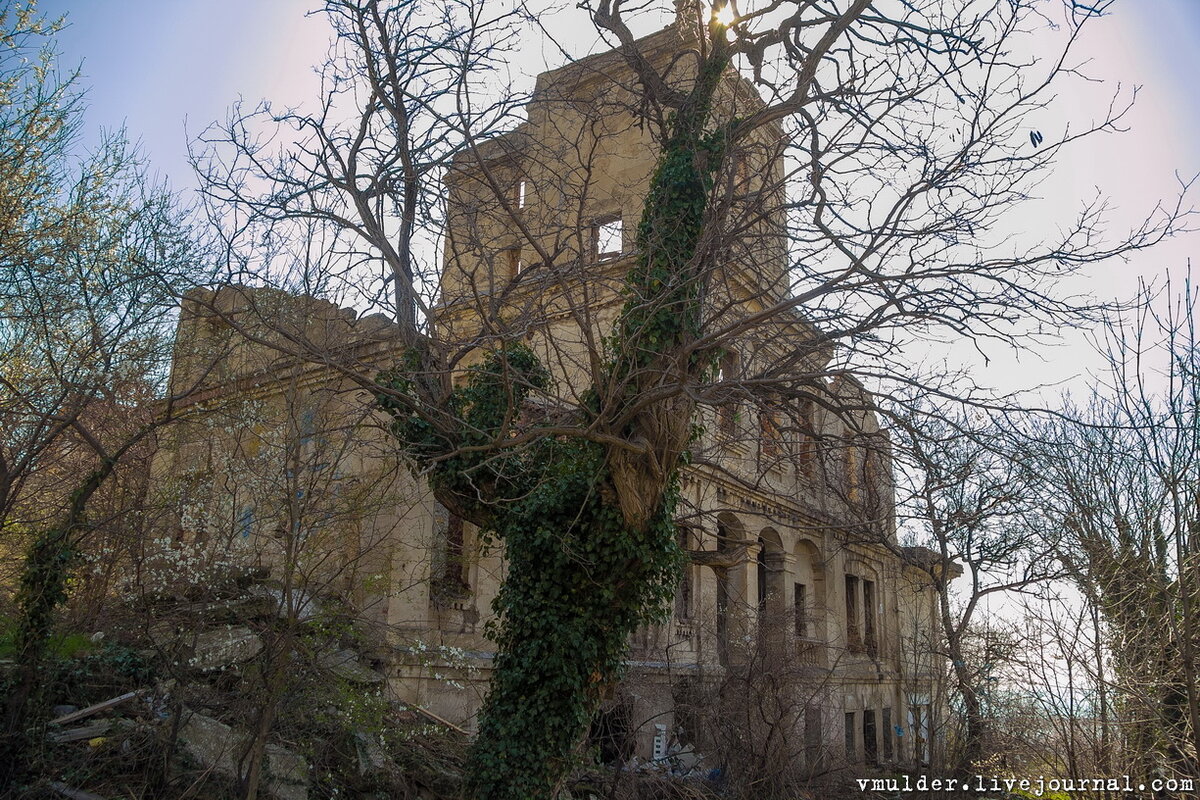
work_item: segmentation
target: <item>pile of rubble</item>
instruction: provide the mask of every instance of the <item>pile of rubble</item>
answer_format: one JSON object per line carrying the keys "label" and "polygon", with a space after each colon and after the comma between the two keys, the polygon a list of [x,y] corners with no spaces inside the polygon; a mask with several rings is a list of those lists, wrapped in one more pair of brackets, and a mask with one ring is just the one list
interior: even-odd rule
{"label": "pile of rubble", "polygon": [[[77,743],[95,750],[113,747],[117,753],[128,749],[136,735],[150,732],[165,739],[174,736],[179,757],[176,769],[182,773],[194,768],[233,781],[239,779],[238,760],[245,751],[247,734],[210,717],[184,707],[177,715],[171,712],[173,680],[151,688],[132,691],[81,709],[70,706],[56,706],[54,710],[60,715],[50,722],[47,738],[53,744]],[[266,744],[264,787],[276,800],[307,800],[309,796],[309,768],[305,758],[277,744]],[[61,781],[50,781],[48,787],[56,793],[72,800],[104,800],[101,795],[71,787]]]}
{"label": "pile of rubble", "polygon": [[[283,657],[289,681],[301,673],[337,689],[332,696],[384,698],[387,680],[360,643],[309,629],[321,610],[316,601],[256,585],[224,600],[176,603],[132,643],[162,678],[82,708],[59,705],[45,732],[49,763],[74,764],[117,758],[152,747],[162,755],[168,783],[180,787],[205,784],[200,797],[234,796],[247,774],[260,702],[253,693],[262,687],[262,671],[268,658],[279,659],[280,626],[287,626],[292,646]],[[305,800],[328,793],[311,758],[329,757],[329,745],[320,741],[322,729],[294,717],[339,718],[336,698],[317,711],[302,704],[312,699],[286,694],[278,709],[292,742],[269,737],[261,745],[260,795],[280,800]],[[340,766],[375,786],[406,785],[414,797],[436,797],[404,773],[379,730],[343,730]],[[105,800],[87,780],[88,770],[71,769],[44,776],[38,783],[44,794],[78,800]],[[392,715],[419,716],[417,712],[380,699]]]}

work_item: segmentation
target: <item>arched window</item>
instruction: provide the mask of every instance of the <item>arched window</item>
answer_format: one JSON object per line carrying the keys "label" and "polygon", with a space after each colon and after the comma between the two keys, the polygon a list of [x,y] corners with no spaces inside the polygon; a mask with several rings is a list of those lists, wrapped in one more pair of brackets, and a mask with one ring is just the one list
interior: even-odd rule
{"label": "arched window", "polygon": [[782,615],[785,610],[787,566],[781,536],[774,528],[769,527],[763,529],[759,537],[758,570],[758,597],[760,614]]}

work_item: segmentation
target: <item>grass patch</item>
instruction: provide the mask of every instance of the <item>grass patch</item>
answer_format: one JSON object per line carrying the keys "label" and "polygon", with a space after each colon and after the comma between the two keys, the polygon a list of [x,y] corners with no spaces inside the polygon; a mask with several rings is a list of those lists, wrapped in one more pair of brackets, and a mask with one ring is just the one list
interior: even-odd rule
{"label": "grass patch", "polygon": [[[62,659],[86,656],[98,650],[100,646],[91,640],[88,634],[76,632],[61,632],[53,635],[50,639],[47,653],[50,657]],[[16,660],[17,655],[17,632],[18,626],[16,618],[4,617],[0,619],[0,659]]]}

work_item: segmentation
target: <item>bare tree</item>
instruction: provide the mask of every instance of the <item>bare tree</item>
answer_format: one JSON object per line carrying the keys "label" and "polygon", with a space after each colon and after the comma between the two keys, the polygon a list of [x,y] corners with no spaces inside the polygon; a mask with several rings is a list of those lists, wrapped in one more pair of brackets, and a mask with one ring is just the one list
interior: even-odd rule
{"label": "bare tree", "polygon": [[1038,430],[1030,462],[1046,512],[1060,532],[1059,553],[1087,602],[1097,609],[1108,633],[1105,644],[1113,665],[1112,682],[1128,751],[1144,773],[1197,774],[1198,719],[1196,590],[1193,566],[1197,524],[1197,467],[1200,463],[1195,296],[1189,279],[1179,292],[1165,291],[1160,312],[1148,293],[1131,325],[1115,323],[1107,329],[1109,369],[1088,403]]}
{"label": "bare tree", "polygon": [[[1039,324],[1076,321],[1090,309],[1057,293],[1060,278],[1101,259],[1151,245],[1182,227],[1182,205],[1156,209],[1140,228],[1105,238],[1102,205],[1086,206],[1061,235],[1043,242],[1002,240],[1001,216],[1021,203],[1063,146],[1119,123],[1121,106],[1085,131],[1029,142],[1026,116],[1049,101],[1055,82],[1075,75],[1069,48],[1097,8],[1065,6],[1062,47],[1053,58],[1017,60],[1013,48],[1044,20],[1031,2],[825,4],[773,3],[754,9],[680,4],[677,25],[639,41],[631,31],[638,9],[608,0],[589,6],[593,22],[620,47],[556,73],[563,85],[538,88],[525,126],[511,127],[515,96],[495,90],[513,28],[469,0],[435,11],[416,2],[330,1],[325,5],[336,34],[318,113],[275,113],[267,106],[209,133],[198,159],[237,274],[320,295],[391,307],[399,350],[376,388],[404,449],[446,507],[504,544],[509,573],[497,603],[499,653],[472,760],[473,790],[481,797],[549,797],[560,783],[604,686],[619,675],[628,634],[666,605],[682,555],[675,537],[679,469],[692,455],[749,486],[761,480],[722,464],[729,437],[697,438],[696,421],[720,423],[721,406],[754,409],[760,435],[779,445],[759,448],[759,462],[794,462],[796,472],[817,468],[864,514],[852,535],[882,539],[887,506],[862,487],[887,483],[880,459],[859,458],[863,446],[819,448],[818,411],[842,418],[853,436],[884,440],[861,422],[876,413],[868,391],[911,385],[942,393],[946,386],[901,364],[902,347],[932,337],[1014,344],[1034,335]],[[275,341],[290,357],[320,360],[370,387],[382,362],[346,360],[300,337]],[[447,227],[440,284],[418,244],[444,221]],[[254,126],[273,121],[289,138],[276,151]],[[611,148],[632,144],[646,157],[622,166]],[[629,207],[641,214],[633,236],[621,228]],[[553,147],[530,132],[555,129]]]}
{"label": "bare tree", "polygon": [[[1011,439],[981,411],[965,412],[912,404],[901,410],[907,423],[898,429],[903,442],[898,448],[903,466],[901,513],[907,520],[909,533],[937,555],[922,565],[938,590],[938,612],[942,642],[951,668],[953,694],[962,707],[963,723],[956,765],[961,774],[971,775],[992,747],[988,736],[989,718],[982,699],[990,681],[996,681],[1003,661],[1014,658],[1014,648],[990,632],[985,620],[991,601],[1014,602],[1018,594],[1031,592],[1063,575],[1058,563],[1056,539],[1038,522],[1030,486],[1010,451]],[[965,576],[952,586],[951,577]]]}
{"label": "bare tree", "polygon": [[[1131,768],[1122,741],[1111,679],[1110,632],[1096,604],[1080,599],[1069,584],[1059,583],[1023,600],[1019,619],[1021,644],[1016,653],[999,669],[1000,684],[1010,699],[998,720],[1008,743],[1007,752],[1013,755],[1008,766],[1072,775],[1112,775]],[[1027,735],[1030,730],[1042,732],[1037,738]]]}
{"label": "bare tree", "polygon": [[26,552],[16,589],[18,666],[6,701],[1,762],[4,781],[16,770],[44,648],[86,535],[100,522],[88,516],[91,501],[160,424],[171,417],[170,405],[153,407],[170,354],[169,324],[180,286],[202,279],[203,254],[194,245],[182,212],[167,192],[150,184],[132,147],[121,133],[106,138],[90,157],[76,156],[81,95],[72,75],[58,79],[52,37],[58,26],[39,17],[32,3],[5,9],[0,15],[0,152],[4,153],[0,184],[0,412],[0,516],[7,547]]}

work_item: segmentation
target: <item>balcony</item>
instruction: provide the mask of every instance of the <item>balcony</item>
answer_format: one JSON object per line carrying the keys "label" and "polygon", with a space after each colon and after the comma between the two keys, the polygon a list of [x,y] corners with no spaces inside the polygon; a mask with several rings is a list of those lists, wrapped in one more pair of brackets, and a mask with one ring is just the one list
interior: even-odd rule
{"label": "balcony", "polygon": [[828,664],[828,647],[826,643],[820,640],[808,638],[797,638],[796,643],[796,663],[803,666],[826,668]]}
{"label": "balcony", "polygon": [[676,643],[680,642],[693,643],[696,635],[696,628],[694,623],[690,620],[685,620],[675,619],[673,622],[672,641]]}

